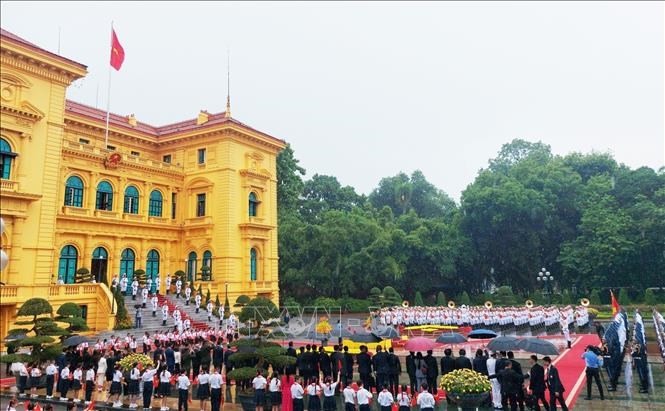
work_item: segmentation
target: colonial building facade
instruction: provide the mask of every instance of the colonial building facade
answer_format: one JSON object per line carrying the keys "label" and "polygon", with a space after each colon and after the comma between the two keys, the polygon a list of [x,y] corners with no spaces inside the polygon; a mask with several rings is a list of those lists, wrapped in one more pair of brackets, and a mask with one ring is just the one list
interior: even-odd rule
{"label": "colonial building facade", "polygon": [[[11,259],[0,276],[0,335],[5,335],[21,302],[32,297],[48,298],[56,308],[65,301],[74,301],[83,306],[92,329],[107,329],[113,325],[113,301],[107,287],[113,276],[125,274],[131,279],[137,269],[143,269],[148,277],[161,279],[182,269],[190,281],[224,300],[226,293],[232,303],[238,295],[265,296],[278,302],[278,280],[276,156],[286,143],[231,118],[230,111],[215,114],[202,111],[193,119],[163,126],[152,126],[133,117],[110,114],[108,143],[105,143],[106,112],[65,99],[68,85],[87,74],[85,66],[45,50],[3,29],[1,36],[1,134],[0,147],[1,195],[0,212],[7,226],[0,243]],[[97,281],[92,284],[75,284],[75,273],[86,267]]]}

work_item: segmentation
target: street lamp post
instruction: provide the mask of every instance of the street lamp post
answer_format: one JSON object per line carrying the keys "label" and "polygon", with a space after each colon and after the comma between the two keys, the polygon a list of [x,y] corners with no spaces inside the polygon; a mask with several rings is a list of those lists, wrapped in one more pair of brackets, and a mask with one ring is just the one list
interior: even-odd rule
{"label": "street lamp post", "polygon": [[552,304],[551,303],[552,285],[554,278],[549,271],[548,271],[543,267],[540,272],[537,273],[537,281],[543,284],[543,288],[546,290],[548,305]]}

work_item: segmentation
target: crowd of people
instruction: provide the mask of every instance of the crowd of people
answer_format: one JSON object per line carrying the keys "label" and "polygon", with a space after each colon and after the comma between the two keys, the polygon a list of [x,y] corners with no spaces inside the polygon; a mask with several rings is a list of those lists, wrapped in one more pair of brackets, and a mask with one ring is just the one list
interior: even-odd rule
{"label": "crowd of people", "polygon": [[453,326],[476,326],[488,328],[497,327],[503,328],[528,326],[532,328],[556,326],[569,326],[585,327],[589,322],[589,314],[587,308],[583,306],[574,307],[569,305],[564,307],[549,306],[515,307],[504,307],[464,306],[452,308],[443,306],[389,307],[378,310],[373,315],[379,319],[381,325],[390,326],[442,325]]}

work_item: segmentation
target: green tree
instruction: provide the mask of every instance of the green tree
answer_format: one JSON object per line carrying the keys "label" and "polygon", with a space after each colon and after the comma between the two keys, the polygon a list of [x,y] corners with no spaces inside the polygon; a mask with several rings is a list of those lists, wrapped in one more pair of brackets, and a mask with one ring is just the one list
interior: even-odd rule
{"label": "green tree", "polygon": [[463,291],[459,297],[459,304],[461,305],[465,305],[469,306],[471,304],[471,300],[470,297],[466,291]]}
{"label": "green tree", "polygon": [[78,283],[88,283],[92,282],[93,278],[93,276],[87,268],[82,267],[77,270],[75,274],[75,282]]}
{"label": "green tree", "polygon": [[[30,360],[42,361],[55,358],[60,347],[55,338],[70,335],[69,331],[58,326],[52,317],[53,309],[47,300],[40,298],[31,298],[24,302],[17,311],[17,317],[32,317],[29,319],[16,321],[15,325],[23,327],[9,330],[9,335],[26,334],[34,333],[34,336],[28,336],[11,344],[15,346],[31,347]],[[26,360],[19,355],[6,355],[1,358],[2,362],[18,360]]]}
{"label": "green tree", "polygon": [[415,294],[414,302],[414,306],[424,306],[424,303],[422,295],[419,290]]}
{"label": "green tree", "polygon": [[217,293],[214,304],[215,305],[215,309],[218,310],[221,305],[220,298],[219,300],[219,296]]}
{"label": "green tree", "polygon": [[206,307],[209,301],[210,303],[211,297],[211,295],[209,287],[206,292],[205,299],[205,303]]}
{"label": "green tree", "polygon": [[241,296],[238,296],[234,305],[234,307],[239,307],[241,308],[245,306],[250,303],[251,299],[248,296],[244,295],[239,295]]}
{"label": "green tree", "polygon": [[382,298],[381,290],[377,287],[372,287],[369,292],[369,294],[368,298],[373,306],[380,307],[381,307],[383,302],[382,300],[383,296]]}
{"label": "green tree", "polygon": [[516,304],[515,297],[512,290],[509,286],[500,286],[492,296],[492,300],[495,305],[502,306],[511,306]]}
{"label": "green tree", "polygon": [[69,327],[66,329],[71,332],[74,331],[85,331],[89,330],[89,329],[84,318],[82,318],[82,309],[76,304],[72,302],[67,302],[60,306],[56,312],[58,315],[55,319],[56,321],[68,323]]}
{"label": "green tree", "polygon": [[631,301],[626,288],[622,288],[619,293],[618,301],[620,305],[625,306],[630,305]]}
{"label": "green tree", "polygon": [[437,294],[436,303],[437,306],[446,306],[447,304],[447,300],[445,294],[441,291],[440,290]]}
{"label": "green tree", "polygon": [[403,300],[400,294],[391,286],[386,286],[383,290],[384,302],[383,300],[384,305],[389,307],[393,306],[397,306],[401,305]]}
{"label": "green tree", "polygon": [[305,169],[299,166],[299,161],[295,157],[292,146],[288,145],[278,154],[276,167],[277,171],[277,194],[278,216],[281,218],[288,214],[296,212],[301,194],[304,187],[302,178],[305,174]]}
{"label": "green tree", "polygon": [[146,274],[144,270],[142,269],[138,269],[134,271],[134,279],[138,282],[140,286],[144,286],[146,283]]}
{"label": "green tree", "polygon": [[259,322],[279,317],[279,310],[272,301],[264,297],[255,297],[248,302],[245,306],[243,306],[239,316],[239,321],[244,322],[251,320],[254,320]]}
{"label": "green tree", "polygon": [[644,302],[646,305],[653,306],[657,304],[658,302],[656,296],[652,288],[648,288],[645,290],[644,297]]}
{"label": "green tree", "polygon": [[600,292],[598,289],[592,289],[589,300],[592,305],[601,305],[601,301]]}

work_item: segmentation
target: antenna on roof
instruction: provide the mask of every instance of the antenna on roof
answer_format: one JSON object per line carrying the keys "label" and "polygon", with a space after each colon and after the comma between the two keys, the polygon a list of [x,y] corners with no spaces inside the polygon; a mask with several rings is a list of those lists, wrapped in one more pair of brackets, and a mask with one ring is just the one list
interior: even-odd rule
{"label": "antenna on roof", "polygon": [[228,48],[227,49],[227,100],[226,105],[225,118],[230,118],[231,116],[230,92],[230,52]]}

